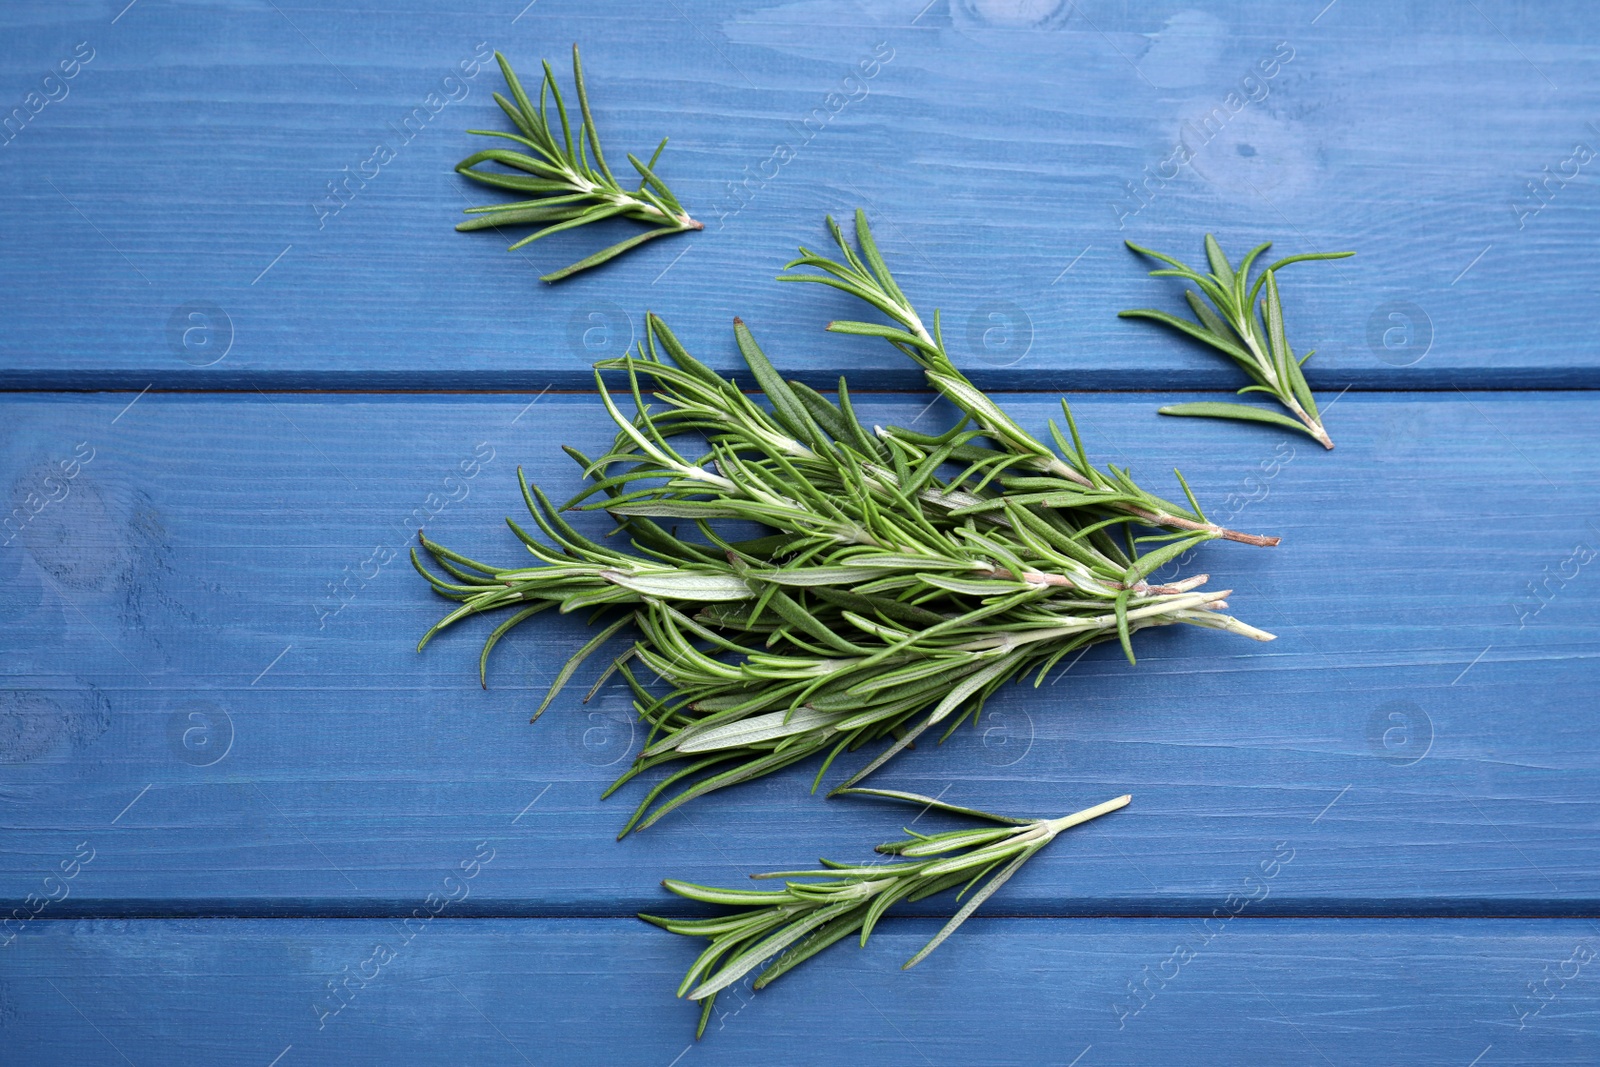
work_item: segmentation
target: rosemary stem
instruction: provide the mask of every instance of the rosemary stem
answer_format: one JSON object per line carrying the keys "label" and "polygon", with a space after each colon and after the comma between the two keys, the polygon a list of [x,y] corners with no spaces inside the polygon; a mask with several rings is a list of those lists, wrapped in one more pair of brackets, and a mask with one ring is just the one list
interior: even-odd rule
{"label": "rosemary stem", "polygon": [[1049,820],[1046,824],[1049,828],[1049,838],[1062,831],[1124,807],[1131,802],[1131,795],[1126,794],[1059,819]]}
{"label": "rosemary stem", "polygon": [[1224,539],[1264,547],[1274,547],[1280,543],[1281,537],[1265,535],[1256,535],[1230,529],[1212,523],[1197,521],[1184,516],[1130,506],[1129,513],[1156,526],[1167,526],[1199,532],[1205,532]]}
{"label": "rosemary stem", "polygon": [[[1117,624],[1117,617],[1113,614],[1075,618],[1069,623],[1021,632],[1008,631],[955,646],[953,652],[983,652],[1001,649],[1009,650],[1021,646],[1073,635],[1088,631],[1113,629]],[[1232,590],[1183,595],[1128,611],[1124,617],[1130,623],[1165,615],[1178,615],[1222,605]],[[1263,640],[1271,640],[1275,637],[1262,631],[1254,632],[1264,634]]]}
{"label": "rosemary stem", "polygon": [[1334,449],[1334,445],[1319,419],[1311,417],[1291,392],[1282,387],[1272,361],[1263,351],[1254,333],[1254,321],[1248,319],[1251,328],[1245,332],[1244,339],[1251,353],[1255,356],[1266,382],[1284,405],[1307,429],[1308,433],[1328,450]]}
{"label": "rosemary stem", "polygon": [[1293,415],[1302,422],[1313,437],[1328,450],[1334,449],[1334,445],[1320,420],[1310,416],[1296,399],[1291,396],[1285,399],[1285,404]]}

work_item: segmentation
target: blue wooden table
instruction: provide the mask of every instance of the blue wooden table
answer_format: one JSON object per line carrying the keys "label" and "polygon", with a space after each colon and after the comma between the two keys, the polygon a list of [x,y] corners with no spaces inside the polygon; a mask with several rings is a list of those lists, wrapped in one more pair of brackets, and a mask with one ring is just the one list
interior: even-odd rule
{"label": "blue wooden table", "polygon": [[[553,0],[378,6],[251,0],[14,0],[0,14],[0,483],[8,512],[0,536],[0,1061],[9,1064],[1060,1064],[1592,1064],[1600,1061],[1600,621],[1600,345],[1596,341],[1600,35],[1586,6],[1497,0],[1123,5],[1065,0],[816,0],[595,5]],[[478,558],[516,559],[500,518],[520,509],[514,470],[557,487],[575,478],[557,446],[605,442],[588,365],[627,349],[653,309],[709,364],[738,366],[729,318],[743,315],[784,372],[823,387],[847,372],[868,420],[945,423],[911,366],[885,347],[820,331],[851,306],[841,294],[769,281],[799,244],[825,245],[822,217],[866,207],[903,286],[924,310],[940,307],[958,361],[1036,431],[1067,393],[1094,454],[1173,494],[1172,465],[1228,524],[1284,536],[1276,551],[1216,542],[1199,553],[1240,616],[1281,635],[1265,647],[1206,631],[1144,633],[1137,668],[1101,645],[1039,689],[1012,687],[947,743],[905,754],[874,781],[981,807],[1054,816],[1130,791],[1132,807],[1062,838],[914,972],[898,966],[952,909],[939,897],[886,922],[866,951],[842,944],[768,989],[726,992],[704,1042],[672,990],[696,949],[631,917],[674,908],[661,877],[734,885],[748,872],[860,855],[898,830],[900,813],[807,795],[810,773],[783,773],[689,806],[643,834],[612,840],[637,792],[598,797],[644,740],[622,690],[568,691],[535,727],[526,720],[583,627],[542,617],[501,644],[484,691],[471,674],[480,633],[449,632],[420,657],[411,646],[442,609],[403,558],[417,525]],[[631,230],[563,234],[509,255],[495,236],[452,233],[460,208],[490,199],[450,169],[474,145],[464,129],[496,125],[494,48],[528,69],[579,41],[606,144],[641,152],[671,134],[659,171],[707,226],[551,288],[536,278]],[[1121,246],[1124,238],[1191,257],[1207,229],[1234,251],[1270,237],[1282,253],[1354,248],[1357,258],[1284,272],[1290,326],[1338,449],[1268,427],[1158,418],[1160,403],[1220,397],[1239,383],[1214,356],[1114,312],[1179,299]]]}

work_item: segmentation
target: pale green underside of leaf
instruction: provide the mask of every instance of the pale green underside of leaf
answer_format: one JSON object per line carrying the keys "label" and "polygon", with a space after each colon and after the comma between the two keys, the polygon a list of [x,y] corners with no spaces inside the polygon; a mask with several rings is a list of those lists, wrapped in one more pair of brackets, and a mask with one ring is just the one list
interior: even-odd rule
{"label": "pale green underside of leaf", "polygon": [[631,575],[615,571],[604,571],[601,576],[614,584],[648,596],[706,602],[721,602],[751,599],[755,594],[744,580],[736,575],[721,575],[691,572]]}
{"label": "pale green underside of leaf", "polygon": [[792,712],[780,711],[741,720],[718,728],[700,732],[674,746],[677,751],[685,753],[699,753],[740,746],[808,732],[834,724],[846,717],[843,713],[818,711],[810,708],[800,708]]}
{"label": "pale green underside of leaf", "polygon": [[1273,424],[1308,433],[1306,426],[1293,418],[1273,411],[1248,405],[1220,402],[1197,402],[1193,403],[1163,406],[1158,410],[1162,414],[1175,416],[1204,417],[1245,420]]}

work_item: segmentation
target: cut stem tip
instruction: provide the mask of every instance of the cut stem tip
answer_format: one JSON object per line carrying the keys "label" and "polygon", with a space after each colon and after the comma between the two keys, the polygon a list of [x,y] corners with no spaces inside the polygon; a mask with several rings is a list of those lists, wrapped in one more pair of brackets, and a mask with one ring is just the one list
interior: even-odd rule
{"label": "cut stem tip", "polygon": [[1264,547],[1277,547],[1281,542],[1281,538],[1276,536],[1250,534],[1229,529],[1217,528],[1220,538],[1237,542]]}

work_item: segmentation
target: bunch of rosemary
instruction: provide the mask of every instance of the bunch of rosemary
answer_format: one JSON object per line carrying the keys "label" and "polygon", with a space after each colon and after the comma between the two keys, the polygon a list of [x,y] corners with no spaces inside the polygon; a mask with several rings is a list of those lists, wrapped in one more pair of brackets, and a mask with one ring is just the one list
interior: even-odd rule
{"label": "bunch of rosemary", "polygon": [[[665,888],[689,900],[738,908],[736,913],[704,919],[675,919],[642,914],[638,917],[678,935],[706,937],[711,943],[686,972],[676,994],[702,1004],[696,1038],[704,1034],[717,994],[774,956],[779,957],[754,980],[757,990],[858,929],[860,946],[864,948],[876,924],[890,906],[902,900],[914,902],[962,885],[958,900],[978,882],[998,870],[901,969],[909,969],[931,953],[1033,856],[1063,831],[1128,805],[1132,797],[1125,795],[1059,819],[1018,819],[944,803],[933,798],[895,791],[853,789],[846,792],[913,803],[1000,823],[1001,827],[923,835],[906,828],[909,839],[880,844],[875,851],[905,858],[907,862],[849,865],[821,859],[822,869],[755,874],[752,879],[786,879],[780,891],[721,889],[666,879]],[[799,883],[794,878],[825,879]]]}
{"label": "bunch of rosemary", "polygon": [[[1118,639],[1131,661],[1134,631],[1181,622],[1268,641],[1272,636],[1222,613],[1228,591],[1201,591],[1207,575],[1151,585],[1146,576],[1201,543],[1219,537],[1270,545],[1275,540],[1227,531],[1208,522],[1192,496],[1184,509],[1140,489],[1125,470],[1093,468],[1065,405],[1066,434],[1051,424],[1059,452],[1028,435],[952,366],[935,328],[929,333],[894,283],[858,215],[859,256],[842,241],[844,265],[806,254],[801,260],[888,314],[904,328],[835,322],[834,331],[877,332],[912,355],[968,418],[940,436],[866,427],[857,419],[843,380],[836,402],[778,375],[742,322],[734,321],[740,350],[771,411],[693,358],[653,314],[638,352],[597,365],[598,397],[619,430],[607,453],[593,459],[567,448],[591,484],[560,508],[523,481],[527,509],[548,543],[509,523],[539,565],[509,569],[485,565],[423,538],[443,577],[412,561],[440,594],[462,602],[421,640],[469,616],[507,608],[512,613],[489,634],[479,660],[483,679],[490,650],[511,628],[548,607],[618,614],[563,667],[534,717],[544,710],[582,661],[624,627],[633,626],[635,641],[590,690],[620,671],[651,730],[639,757],[609,790],[660,765],[681,764],[647,793],[621,833],[646,826],[693,798],[822,754],[813,789],[840,753],[886,739],[890,743],[840,788],[857,783],[936,724],[949,734],[1005,682],[1032,671],[1038,684],[1063,657],[1091,643]],[[631,536],[632,549],[606,546],[580,534],[560,514],[570,508],[607,511]],[[605,370],[626,375],[635,411],[620,411],[599,377]],[[751,540],[725,537],[725,521],[757,522],[773,532]],[[698,540],[659,525],[658,519],[692,522]],[[635,661],[664,684],[652,686],[634,674]]]}
{"label": "bunch of rosemary", "polygon": [[[654,767],[675,765],[643,798],[618,836],[649,826],[688,800],[819,755],[813,792],[840,753],[887,741],[874,758],[831,793],[876,796],[989,820],[999,827],[911,837],[877,846],[901,861],[757,874],[786,881],[778,892],[718,889],[667,879],[666,889],[694,901],[738,908],[734,914],[694,919],[639,916],[673,933],[710,939],[677,991],[702,1005],[697,1037],[704,1033],[717,993],[769,961],[757,989],[853,932],[863,947],[888,907],[987,880],[904,968],[918,964],[1058,833],[1127,805],[1126,795],[1056,820],[1008,818],[907,793],[852,788],[935,725],[947,736],[1006,682],[1033,671],[1037,687],[1061,658],[1092,643],[1117,639],[1132,662],[1134,631],[1183,623],[1270,641],[1273,636],[1225,614],[1227,591],[1203,591],[1204,573],[1166,584],[1148,580],[1155,571],[1213,538],[1273,546],[1278,540],[1212,524],[1180,476],[1186,507],[1146,492],[1125,469],[1092,466],[1066,403],[1047,443],[1029,434],[953,365],[935,312],[930,329],[893,278],[858,210],[854,247],[829,217],[840,260],[802,250],[779,280],[821,283],[854,295],[890,321],[832,321],[831,332],[881,337],[914,362],[964,417],[942,435],[863,425],[841,378],[836,401],[778,374],[739,318],[734,336],[766,407],[696,360],[654,314],[637,352],[595,366],[598,395],[618,433],[600,457],[565,448],[590,484],[559,508],[518,473],[526,506],[543,539],[506,520],[537,564],[500,569],[418,536],[442,576],[411,559],[436,592],[459,603],[418,644],[471,615],[508,611],[486,638],[478,663],[485,686],[489,653],[512,628],[548,608],[613,618],[564,664],[532,717],[537,720],[585,660],[626,627],[634,643],[603,672],[588,696],[620,672],[650,730],[641,754],[605,794]],[[658,237],[702,228],[654,172],[665,138],[647,164],[629,154],[640,184],[625,189],[605,162],[575,45],[572,72],[582,119],[575,132],[548,62],[536,107],[501,54],[495,53],[513,99],[494,94],[516,131],[468,131],[514,142],[518,149],[487,149],[460,161],[461,175],[529,198],[470,209],[461,230],[537,225],[513,250],[549,234],[620,216],[652,227],[542,278],[554,283]],[[1209,275],[1137,246],[1201,289],[1213,306],[1188,293],[1198,325],[1151,309],[1123,314],[1161,321],[1222,350],[1238,364],[1294,417],[1239,404],[1180,405],[1164,413],[1250,419],[1301,428],[1332,448],[1286,335],[1274,272],[1289,263],[1344,254],[1288,257],[1247,283],[1260,246],[1235,270],[1208,234]],[[609,547],[578,532],[563,511],[607,511],[632,547]],[[626,376],[634,411],[625,415],[607,391],[604,372]],[[763,526],[763,536],[738,536],[728,524]]]}

